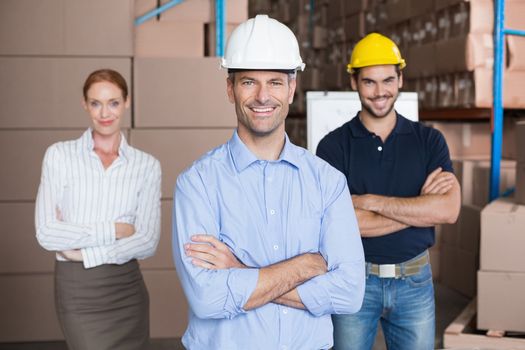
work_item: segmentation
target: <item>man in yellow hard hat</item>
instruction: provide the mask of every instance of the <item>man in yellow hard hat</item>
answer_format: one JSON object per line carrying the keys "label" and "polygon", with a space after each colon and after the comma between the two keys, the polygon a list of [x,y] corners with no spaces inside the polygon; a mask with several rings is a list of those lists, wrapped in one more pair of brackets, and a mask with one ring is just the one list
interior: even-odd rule
{"label": "man in yellow hard hat", "polygon": [[356,117],[327,135],[318,145],[317,154],[346,175],[357,215],[365,253],[367,281],[363,306],[358,313],[351,315],[334,315],[334,350],[351,349],[362,350],[371,349],[376,335],[378,323],[381,322],[388,350],[419,350],[434,349],[435,325],[434,295],[428,250],[434,243],[434,225],[456,222],[460,206],[460,187],[454,175],[446,141],[440,132],[417,122],[410,121],[396,112],[393,107],[403,83],[402,69],[407,65],[394,42],[379,33],[372,33],[363,38],[354,48],[348,66],[352,88],[358,92],[362,107]]}
{"label": "man in yellow hard hat", "polygon": [[356,313],[361,306],[365,283],[364,256],[356,218],[346,180],[340,172],[302,148],[293,145],[286,135],[284,122],[294,94],[296,71],[304,68],[296,37],[285,25],[264,15],[259,15],[239,25],[230,35],[221,67],[228,69],[226,90],[230,101],[235,105],[237,128],[228,142],[207,153],[179,176],[174,196],[173,251],[177,272],[189,304],[189,325],[181,341],[187,349],[220,349],[280,350],[329,349],[333,344],[332,313]]}

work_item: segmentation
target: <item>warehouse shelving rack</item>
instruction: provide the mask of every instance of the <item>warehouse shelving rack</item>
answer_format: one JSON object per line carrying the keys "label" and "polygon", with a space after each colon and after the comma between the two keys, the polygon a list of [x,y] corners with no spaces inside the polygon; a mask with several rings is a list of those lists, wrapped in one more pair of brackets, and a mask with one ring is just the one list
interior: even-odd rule
{"label": "warehouse shelving rack", "polygon": [[489,195],[489,202],[500,196],[499,190],[500,180],[500,169],[502,150],[503,118],[503,59],[503,55],[505,35],[510,35],[525,36],[525,31],[505,28],[505,0],[494,0],[494,55],[493,92],[492,123],[491,167]]}

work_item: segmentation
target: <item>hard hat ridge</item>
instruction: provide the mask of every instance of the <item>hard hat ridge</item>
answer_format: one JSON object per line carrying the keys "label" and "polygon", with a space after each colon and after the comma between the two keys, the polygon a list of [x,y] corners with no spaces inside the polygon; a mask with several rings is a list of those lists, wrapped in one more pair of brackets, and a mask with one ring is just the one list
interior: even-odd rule
{"label": "hard hat ridge", "polygon": [[285,25],[274,19],[270,18],[266,15],[258,15],[254,18],[252,18],[239,25],[231,34],[227,44],[224,56],[221,60],[221,67],[230,70],[271,70],[294,71],[298,69],[303,70],[305,65],[300,57],[299,46],[296,38],[292,31]]}

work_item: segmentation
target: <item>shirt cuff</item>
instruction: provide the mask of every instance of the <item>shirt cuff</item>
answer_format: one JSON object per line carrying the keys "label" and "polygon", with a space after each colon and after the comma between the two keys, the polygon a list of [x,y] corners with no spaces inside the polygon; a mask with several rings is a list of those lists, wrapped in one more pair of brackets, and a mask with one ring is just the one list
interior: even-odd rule
{"label": "shirt cuff", "polygon": [[325,289],[320,281],[323,276],[318,276],[298,286],[297,290],[302,302],[305,306],[307,310],[315,316],[318,317],[326,314],[333,313],[333,307],[329,293]]}
{"label": "shirt cuff", "polygon": [[83,264],[86,269],[91,268],[102,265],[106,263],[106,257],[105,250],[101,247],[89,247],[81,249],[81,253],[83,258]]}
{"label": "shirt cuff", "polygon": [[95,224],[95,230],[96,240],[99,245],[109,245],[115,242],[116,238],[115,225],[113,222],[103,222]]}
{"label": "shirt cuff", "polygon": [[226,303],[225,308],[232,314],[237,314],[246,312],[243,308],[255,289],[257,284],[259,273],[259,269],[249,268],[241,268],[239,269],[231,269],[227,280],[229,291],[230,291],[231,301]]}

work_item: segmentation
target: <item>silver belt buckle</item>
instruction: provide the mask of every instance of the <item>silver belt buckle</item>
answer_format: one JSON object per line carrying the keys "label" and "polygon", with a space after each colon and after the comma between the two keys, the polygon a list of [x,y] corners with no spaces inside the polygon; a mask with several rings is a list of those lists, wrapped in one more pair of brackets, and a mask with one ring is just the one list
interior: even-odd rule
{"label": "silver belt buckle", "polygon": [[379,265],[379,277],[382,278],[395,278],[395,264],[383,264]]}

